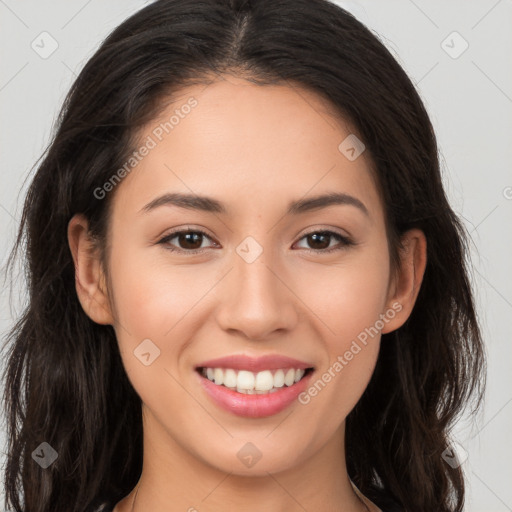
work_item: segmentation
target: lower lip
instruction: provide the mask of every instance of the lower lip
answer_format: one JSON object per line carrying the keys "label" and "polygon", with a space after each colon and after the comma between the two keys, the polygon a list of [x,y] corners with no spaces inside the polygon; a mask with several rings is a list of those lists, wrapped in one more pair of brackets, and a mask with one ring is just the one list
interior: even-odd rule
{"label": "lower lip", "polygon": [[251,418],[259,418],[274,415],[282,411],[293,403],[297,398],[307,387],[313,372],[308,373],[298,382],[289,387],[284,386],[277,391],[272,393],[262,394],[245,394],[234,391],[224,386],[217,385],[205,377],[196,372],[205,391],[213,400],[218,406],[227,411],[239,416]]}

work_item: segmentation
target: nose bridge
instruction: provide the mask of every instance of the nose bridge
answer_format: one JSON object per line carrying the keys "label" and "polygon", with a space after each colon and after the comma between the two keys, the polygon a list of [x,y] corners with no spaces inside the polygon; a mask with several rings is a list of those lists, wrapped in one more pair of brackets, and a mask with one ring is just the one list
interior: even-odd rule
{"label": "nose bridge", "polygon": [[274,251],[270,248],[264,248],[253,237],[247,237],[236,249],[233,254],[233,269],[226,284],[228,288],[223,298],[218,318],[222,327],[227,330],[237,330],[242,332],[248,337],[254,339],[263,339],[277,329],[289,329],[296,320],[296,315],[291,293],[288,289],[275,274],[279,274]]}

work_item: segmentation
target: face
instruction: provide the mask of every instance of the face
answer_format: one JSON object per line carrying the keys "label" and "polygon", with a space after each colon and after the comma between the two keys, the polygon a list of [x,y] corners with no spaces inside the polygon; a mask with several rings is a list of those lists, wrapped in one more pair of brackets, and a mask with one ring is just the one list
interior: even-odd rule
{"label": "face", "polygon": [[[381,333],[393,330],[406,320],[409,304],[402,304],[390,276],[390,264],[383,209],[364,151],[358,158],[338,147],[352,133],[346,123],[330,114],[327,103],[309,91],[283,86],[259,86],[240,79],[227,77],[208,86],[194,86],[181,90],[174,103],[140,133],[139,159],[114,191],[109,230],[108,274],[109,318],[81,302],[94,320],[114,325],[124,366],[143,403],[144,427],[162,447],[228,473],[260,475],[297,466],[327,446],[342,445],[345,419],[366,388],[377,360]],[[327,194],[338,194],[338,201],[311,201]],[[251,467],[248,457],[261,456],[261,462]]]}

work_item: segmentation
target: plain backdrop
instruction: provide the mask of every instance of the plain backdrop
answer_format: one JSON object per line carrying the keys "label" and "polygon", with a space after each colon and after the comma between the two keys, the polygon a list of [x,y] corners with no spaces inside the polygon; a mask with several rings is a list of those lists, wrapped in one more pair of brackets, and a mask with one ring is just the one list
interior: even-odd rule
{"label": "plain backdrop", "polygon": [[[512,379],[510,370],[512,361],[512,283],[511,268],[512,236],[512,71],[510,54],[512,47],[512,0],[372,0],[336,2],[352,12],[375,33],[391,51],[415,83],[431,117],[439,142],[445,187],[454,210],[461,216],[472,237],[472,276],[489,359],[487,396],[484,407],[476,422],[460,421],[453,435],[468,454],[463,466],[469,482],[467,512],[512,512],[512,441]],[[131,14],[149,2],[139,0],[26,0],[0,0],[0,178],[0,264],[4,265],[20,217],[22,202],[32,167],[50,140],[52,126],[65,95],[79,70],[109,32]],[[23,309],[25,291],[22,283],[18,282],[11,297],[3,286],[0,298],[0,332],[5,333]],[[1,426],[0,464],[4,464],[5,427]]]}

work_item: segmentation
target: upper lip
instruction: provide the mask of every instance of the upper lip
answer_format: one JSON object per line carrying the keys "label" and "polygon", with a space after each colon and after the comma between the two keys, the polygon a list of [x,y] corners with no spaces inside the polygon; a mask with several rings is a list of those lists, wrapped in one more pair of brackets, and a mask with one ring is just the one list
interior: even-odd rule
{"label": "upper lip", "polygon": [[313,368],[312,364],[282,355],[270,354],[257,357],[253,357],[243,354],[234,354],[229,356],[208,360],[196,365],[196,369],[201,368],[228,368],[256,372],[264,370],[284,369],[285,368],[302,369]]}

